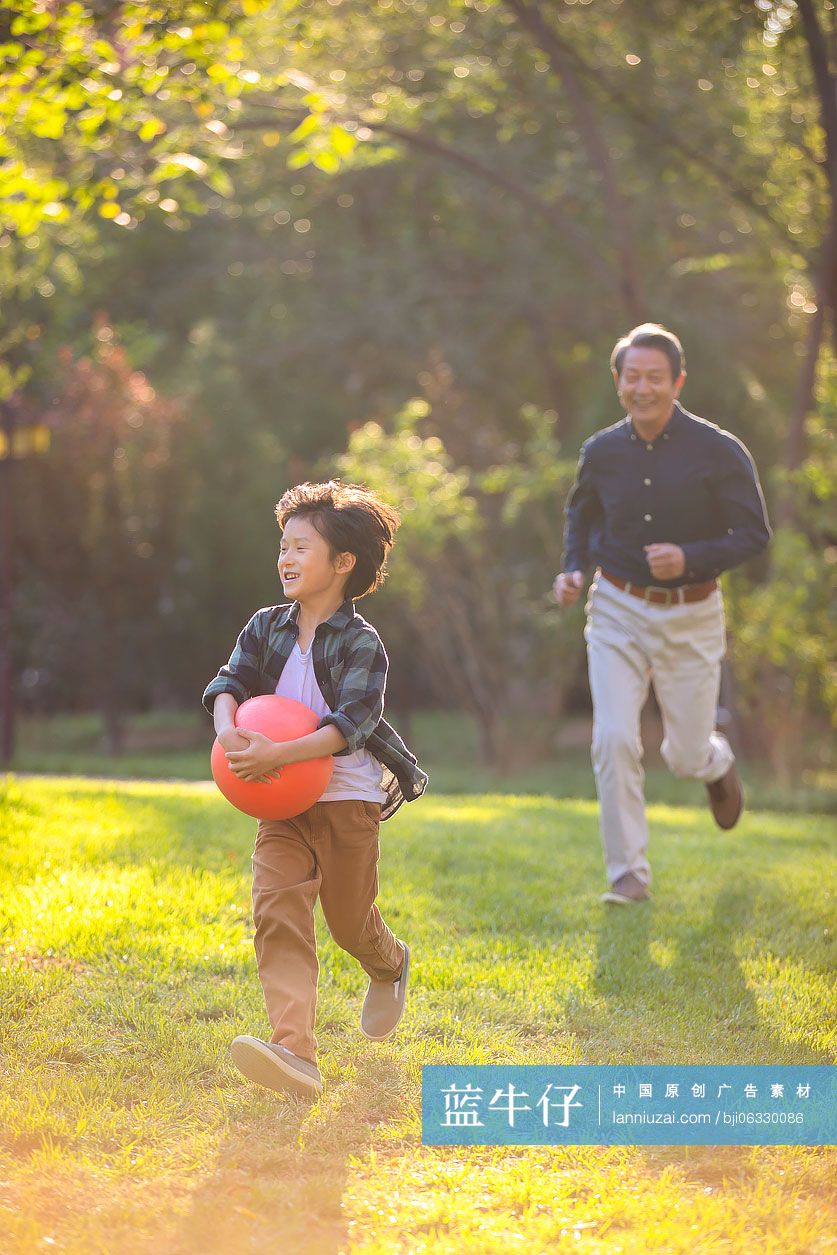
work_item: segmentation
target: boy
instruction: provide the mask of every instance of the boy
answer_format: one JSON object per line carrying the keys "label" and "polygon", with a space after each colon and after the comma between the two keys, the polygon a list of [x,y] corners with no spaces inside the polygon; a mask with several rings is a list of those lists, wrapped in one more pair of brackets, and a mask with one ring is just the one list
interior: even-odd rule
{"label": "boy", "polygon": [[[353,601],[381,587],[399,519],[395,512],[364,487],[333,482],[298,485],[284,494],[274,510],[283,533],[277,567],[289,603],[263,608],[244,626],[230,660],[206,689],[203,699],[232,770],[244,781],[273,779],[286,764],[334,754],[333,776],[321,800],[293,820],[259,821],[253,858],[253,910],[257,964],[272,1031],[270,1042],[242,1035],[231,1043],[232,1059],[244,1076],[273,1090],[311,1097],[322,1090],[314,1032],[318,970],[313,911],[318,895],[334,941],[357,958],[370,978],[360,1022],[363,1033],[374,1041],[391,1035],[404,1012],[410,949],[389,930],[376,906],[379,822],[423,793],[428,779],[396,733],[382,718],[388,660],[376,630],[354,611]],[[253,696],[274,693],[301,701],[322,717],[316,732],[281,744],[233,724],[238,704]]]}

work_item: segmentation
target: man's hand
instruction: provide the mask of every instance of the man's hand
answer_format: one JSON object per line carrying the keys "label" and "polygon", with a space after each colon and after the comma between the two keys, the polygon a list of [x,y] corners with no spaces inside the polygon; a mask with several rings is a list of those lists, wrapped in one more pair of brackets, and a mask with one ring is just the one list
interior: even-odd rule
{"label": "man's hand", "polygon": [[240,779],[247,782],[265,783],[279,778],[281,765],[284,765],[282,751],[284,746],[257,732],[238,728],[234,734],[246,744],[244,749],[226,749],[226,758],[231,771]]}
{"label": "man's hand", "polygon": [[659,580],[669,580],[678,578],[684,574],[686,567],[686,560],[684,552],[678,545],[667,543],[655,543],[644,547],[647,562],[652,576]]}
{"label": "man's hand", "polygon": [[582,571],[560,573],[555,579],[552,587],[553,597],[559,606],[566,607],[576,602],[581,595],[584,578]]}

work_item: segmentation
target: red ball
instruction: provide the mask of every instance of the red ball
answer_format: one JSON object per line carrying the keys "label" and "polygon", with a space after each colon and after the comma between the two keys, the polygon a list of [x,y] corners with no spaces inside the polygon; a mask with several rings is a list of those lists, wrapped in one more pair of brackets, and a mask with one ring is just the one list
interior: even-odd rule
{"label": "red ball", "polygon": [[[278,779],[263,783],[241,781],[230,769],[223,748],[216,738],[211,750],[211,770],[220,792],[242,813],[261,819],[285,819],[297,816],[317,802],[327,787],[333,771],[333,759],[330,755],[284,766]],[[297,739],[316,730],[320,721],[317,715],[301,702],[276,695],[264,695],[247,700],[238,707],[235,717],[236,726],[261,733],[274,741],[285,742]]]}

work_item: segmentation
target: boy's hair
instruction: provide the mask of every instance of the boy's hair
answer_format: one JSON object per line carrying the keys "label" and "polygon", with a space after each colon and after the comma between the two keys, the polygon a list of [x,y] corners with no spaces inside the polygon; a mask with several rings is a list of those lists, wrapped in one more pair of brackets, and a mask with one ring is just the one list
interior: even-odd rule
{"label": "boy's hair", "polygon": [[668,359],[674,381],[685,371],[685,358],[682,346],[676,335],[661,325],[654,323],[645,323],[633,329],[617,342],[612,352],[610,362],[611,368],[620,376],[627,350],[634,347],[644,347],[655,348],[663,352]]}
{"label": "boy's hair", "polygon": [[354,554],[356,561],[345,586],[346,596],[354,600],[377,590],[386,576],[386,558],[393,544],[400,519],[396,511],[381,500],[376,494],[360,485],[342,483],[338,479],[324,483],[304,483],[287,490],[275,507],[275,515],[280,528],[284,529],[289,519],[295,517],[308,518],[328,543],[333,555],[346,552]]}

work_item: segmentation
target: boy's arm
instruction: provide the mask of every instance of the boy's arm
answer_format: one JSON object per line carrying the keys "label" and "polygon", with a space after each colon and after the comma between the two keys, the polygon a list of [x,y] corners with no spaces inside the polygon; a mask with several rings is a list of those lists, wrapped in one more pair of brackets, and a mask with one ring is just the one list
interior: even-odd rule
{"label": "boy's arm", "polygon": [[[239,761],[250,749],[250,736],[255,734],[242,733],[235,727],[235,715],[239,704],[230,693],[220,693],[215,700],[213,710],[213,718],[216,734],[219,742],[225,751],[230,769],[241,779],[250,781],[265,782],[278,777],[278,771],[273,767],[258,766],[249,760],[244,765]],[[268,746],[273,744],[262,738]]]}
{"label": "boy's arm", "polygon": [[335,706],[332,712],[324,716],[320,722],[320,730],[333,725],[345,738],[345,747],[338,752],[345,754],[354,752],[362,748],[377,728],[383,716],[388,660],[382,642],[374,630],[365,628],[356,637],[347,654],[335,696]]}
{"label": "boy's arm", "polygon": [[226,751],[235,751],[245,749],[248,743],[246,738],[240,735],[235,725],[235,715],[239,704],[235,697],[228,693],[221,693],[215,698],[213,710],[213,718],[215,731],[219,741]]}
{"label": "boy's arm", "polygon": [[258,733],[242,728],[236,730],[239,736],[247,737],[248,749],[228,751],[227,758],[232,770],[244,780],[260,779],[290,763],[327,755],[347,754],[363,747],[382,719],[388,660],[380,639],[374,631],[364,630],[357,637],[348,651],[336,693],[334,710],[323,717],[317,731],[291,742],[274,742]]}
{"label": "boy's arm", "polygon": [[[242,742],[241,746],[228,746],[218,732],[219,739],[226,750],[226,758],[231,770],[243,781],[261,781],[278,776],[281,768],[289,764],[333,755],[346,747],[346,740],[338,728],[329,725],[297,739],[286,742],[275,742],[263,735],[246,729],[233,729],[233,735]],[[223,700],[226,694],[216,700],[216,707]]]}
{"label": "boy's arm", "polygon": [[297,739],[282,743],[275,743],[278,751],[279,766],[325,756],[331,756],[346,748],[346,740],[337,727],[329,725]]}
{"label": "boy's arm", "polygon": [[235,699],[236,705],[255,695],[259,689],[261,643],[266,630],[265,611],[258,611],[241,631],[228,663],[221,667],[217,675],[207,687],[203,695],[203,705],[214,718],[214,702],[220,694],[229,694]]}

